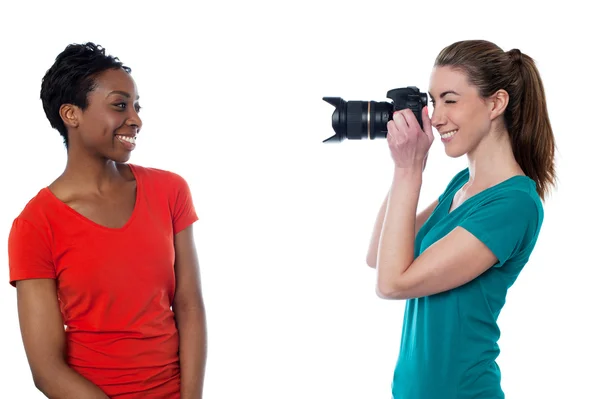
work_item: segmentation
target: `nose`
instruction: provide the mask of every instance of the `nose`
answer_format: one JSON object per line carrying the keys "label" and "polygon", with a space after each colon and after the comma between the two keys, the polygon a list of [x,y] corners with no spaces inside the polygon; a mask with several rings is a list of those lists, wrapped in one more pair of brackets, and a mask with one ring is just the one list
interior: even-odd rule
{"label": "nose", "polygon": [[129,116],[128,120],[126,121],[127,125],[131,127],[135,127],[137,131],[141,130],[142,125],[142,121],[137,111],[133,110]]}
{"label": "nose", "polygon": [[441,110],[437,109],[434,108],[431,119],[431,123],[433,127],[435,127],[439,132],[440,127],[442,127],[445,123],[445,118]]}

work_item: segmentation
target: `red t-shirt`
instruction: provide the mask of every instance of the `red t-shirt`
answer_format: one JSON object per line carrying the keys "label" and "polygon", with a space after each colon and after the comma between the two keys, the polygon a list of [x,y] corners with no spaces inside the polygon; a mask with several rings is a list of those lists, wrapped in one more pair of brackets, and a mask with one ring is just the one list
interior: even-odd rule
{"label": "red t-shirt", "polygon": [[60,200],[47,188],[43,188],[26,206],[20,215],[14,220],[9,237],[9,256],[10,282],[14,287],[17,280],[36,278],[56,278],[58,300],[66,329],[67,361],[70,367],[100,387],[109,397],[122,399],[145,398],[179,398],[180,382],[179,359],[179,337],[171,307],[175,290],[174,259],[174,235],[198,220],[187,183],[181,176],[171,172],[129,164],[137,183],[136,201],[133,213],[123,228],[108,228],[95,223],[78,213]]}

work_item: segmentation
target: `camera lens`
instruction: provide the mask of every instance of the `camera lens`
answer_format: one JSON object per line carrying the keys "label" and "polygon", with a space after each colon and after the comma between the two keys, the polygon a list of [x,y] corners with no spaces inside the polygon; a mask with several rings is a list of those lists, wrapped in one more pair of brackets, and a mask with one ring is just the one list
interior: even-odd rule
{"label": "camera lens", "polygon": [[407,87],[388,90],[387,97],[393,102],[359,101],[345,101],[339,97],[324,97],[323,100],[335,107],[332,117],[332,126],[336,134],[323,142],[340,142],[346,139],[357,140],[383,138],[387,138],[387,124],[392,118],[394,110],[411,109],[422,129],[422,110],[427,104],[427,93],[421,93],[416,85]]}
{"label": "camera lens", "polygon": [[325,97],[322,99],[335,107],[332,117],[332,126],[336,134],[323,142],[340,142],[346,139],[355,140],[381,138],[385,138],[387,134],[387,123],[391,118],[393,105],[387,102],[365,101],[345,101],[338,97]]}

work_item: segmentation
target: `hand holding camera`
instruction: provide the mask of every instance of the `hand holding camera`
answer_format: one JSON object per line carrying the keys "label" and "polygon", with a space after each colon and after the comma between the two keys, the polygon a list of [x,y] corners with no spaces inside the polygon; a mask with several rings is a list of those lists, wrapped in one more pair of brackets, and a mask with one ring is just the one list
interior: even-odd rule
{"label": "hand holding camera", "polygon": [[394,112],[392,120],[388,121],[387,126],[388,133],[386,138],[389,146],[392,158],[397,168],[405,169],[412,168],[417,168],[424,169],[425,164],[428,152],[433,142],[434,138],[432,131],[431,121],[429,117],[427,107],[423,107],[421,111],[422,128],[420,123],[415,116],[412,110],[406,109]]}

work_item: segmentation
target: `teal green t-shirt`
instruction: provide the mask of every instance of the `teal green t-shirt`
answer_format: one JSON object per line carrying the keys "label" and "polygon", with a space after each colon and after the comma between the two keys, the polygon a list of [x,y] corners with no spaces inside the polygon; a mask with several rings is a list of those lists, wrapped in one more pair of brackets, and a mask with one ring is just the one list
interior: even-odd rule
{"label": "teal green t-shirt", "polygon": [[537,240],[544,216],[542,203],[533,180],[525,176],[515,176],[469,198],[455,210],[449,212],[454,195],[469,179],[469,171],[467,167],[456,175],[439,198],[439,204],[417,234],[415,242],[415,258],[459,225],[463,227],[484,243],[500,259],[497,264],[472,281],[454,289],[429,296],[406,300],[399,356],[393,378],[392,389],[393,399],[504,399],[500,371],[496,361],[499,351],[498,341],[500,334],[497,319],[504,304],[507,292],[528,260]]}

